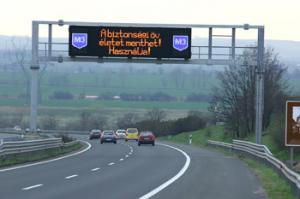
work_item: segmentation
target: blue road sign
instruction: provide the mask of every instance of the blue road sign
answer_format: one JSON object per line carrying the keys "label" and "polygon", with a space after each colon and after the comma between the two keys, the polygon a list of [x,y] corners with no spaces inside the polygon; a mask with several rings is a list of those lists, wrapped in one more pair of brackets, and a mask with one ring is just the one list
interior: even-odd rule
{"label": "blue road sign", "polygon": [[183,50],[187,49],[189,44],[188,45],[188,40],[189,40],[188,36],[184,35],[173,35],[173,48],[179,51],[183,51]]}
{"label": "blue road sign", "polygon": [[81,49],[87,46],[88,42],[88,34],[86,33],[72,33],[72,46],[76,48]]}

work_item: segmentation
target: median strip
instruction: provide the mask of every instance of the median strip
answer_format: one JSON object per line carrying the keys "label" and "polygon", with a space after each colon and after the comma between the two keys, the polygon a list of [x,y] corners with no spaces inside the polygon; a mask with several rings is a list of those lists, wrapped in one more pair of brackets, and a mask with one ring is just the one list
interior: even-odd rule
{"label": "median strip", "polygon": [[21,189],[25,191],[32,189],[43,186],[43,184],[38,184],[36,185],[31,186],[23,188]]}

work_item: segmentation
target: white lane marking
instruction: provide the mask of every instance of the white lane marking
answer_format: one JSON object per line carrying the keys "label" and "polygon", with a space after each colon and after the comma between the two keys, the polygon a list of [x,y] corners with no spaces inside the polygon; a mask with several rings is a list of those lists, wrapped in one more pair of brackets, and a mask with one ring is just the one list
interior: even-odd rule
{"label": "white lane marking", "polygon": [[132,152],[130,152],[129,155],[132,155]]}
{"label": "white lane marking", "polygon": [[80,141],[85,143],[89,146],[88,147],[82,150],[75,153],[64,156],[61,157],[48,160],[34,163],[22,165],[20,166],[12,167],[0,170],[0,172],[10,171],[11,170],[15,170],[17,169],[29,167],[37,165],[44,164],[52,162],[66,158],[81,154],[81,153],[85,152],[91,148],[91,144],[85,141],[80,140]]}
{"label": "white lane marking", "polygon": [[128,158],[130,156],[126,155],[125,158]]}
{"label": "white lane marking", "polygon": [[79,176],[76,174],[74,175],[73,175],[65,177],[65,179],[69,179],[74,178]]}
{"label": "white lane marking", "polygon": [[116,163],[112,162],[107,165],[109,166],[114,165]]}
{"label": "white lane marking", "polygon": [[125,159],[122,158],[118,161],[123,161]]}
{"label": "white lane marking", "polygon": [[100,169],[101,168],[93,168],[95,169],[91,169],[91,171],[96,171]]}
{"label": "white lane marking", "polygon": [[32,189],[43,186],[43,184],[38,184],[36,185],[31,186],[23,188],[21,189],[25,191]]}
{"label": "white lane marking", "polygon": [[148,199],[161,191],[165,188],[170,185],[177,180],[185,173],[188,168],[190,164],[190,159],[189,155],[188,155],[182,150],[178,148],[165,144],[159,144],[159,145],[167,147],[174,149],[178,151],[184,155],[186,159],[186,161],[184,165],[180,171],[174,176],[170,179],[159,186],[148,193],[138,198],[141,199]]}

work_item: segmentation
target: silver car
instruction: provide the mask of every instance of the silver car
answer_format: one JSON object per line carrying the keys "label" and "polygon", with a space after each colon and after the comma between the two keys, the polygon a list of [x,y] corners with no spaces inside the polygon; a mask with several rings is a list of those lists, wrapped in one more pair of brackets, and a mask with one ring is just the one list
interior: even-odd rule
{"label": "silver car", "polygon": [[117,139],[125,139],[126,137],[126,130],[122,129],[118,129],[116,132]]}

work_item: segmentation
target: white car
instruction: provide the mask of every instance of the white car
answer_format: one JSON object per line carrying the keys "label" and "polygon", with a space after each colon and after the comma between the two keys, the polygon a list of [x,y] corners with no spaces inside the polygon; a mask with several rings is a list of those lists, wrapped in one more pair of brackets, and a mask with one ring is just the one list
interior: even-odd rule
{"label": "white car", "polygon": [[125,139],[126,137],[126,130],[122,129],[118,129],[116,132],[117,139]]}

